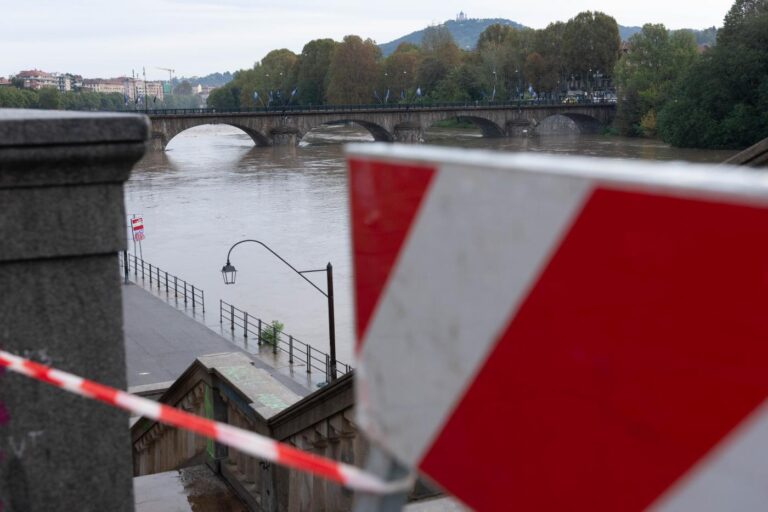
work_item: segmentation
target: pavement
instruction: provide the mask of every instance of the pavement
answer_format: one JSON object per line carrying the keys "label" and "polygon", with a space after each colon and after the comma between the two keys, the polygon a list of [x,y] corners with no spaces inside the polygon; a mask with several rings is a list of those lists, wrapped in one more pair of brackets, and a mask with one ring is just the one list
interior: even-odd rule
{"label": "pavement", "polygon": [[199,356],[225,353],[240,352],[250,358],[254,367],[266,370],[277,380],[299,396],[305,396],[312,391],[263,361],[217,334],[202,324],[133,283],[122,286],[127,375],[128,386],[133,391],[155,387],[160,388],[166,387],[180,376]]}

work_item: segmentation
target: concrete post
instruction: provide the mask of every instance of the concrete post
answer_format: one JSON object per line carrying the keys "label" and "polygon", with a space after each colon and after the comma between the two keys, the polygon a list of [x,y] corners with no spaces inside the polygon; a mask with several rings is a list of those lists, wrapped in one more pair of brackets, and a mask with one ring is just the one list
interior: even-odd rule
{"label": "concrete post", "polygon": [[[118,253],[126,248],[123,186],[132,166],[145,152],[149,123],[144,116],[0,109],[0,327],[0,345],[6,350],[118,388],[127,388]],[[92,510],[133,511],[131,449],[127,414],[14,374],[0,374],[0,507],[4,512]]]}

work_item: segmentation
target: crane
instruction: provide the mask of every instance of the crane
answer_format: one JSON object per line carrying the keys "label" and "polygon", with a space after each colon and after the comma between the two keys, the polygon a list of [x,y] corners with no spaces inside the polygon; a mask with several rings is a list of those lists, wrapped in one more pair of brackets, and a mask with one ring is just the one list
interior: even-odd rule
{"label": "crane", "polygon": [[173,75],[175,72],[175,70],[174,69],[159,67],[155,68],[169,72],[169,86],[171,89],[171,91],[173,87],[172,82]]}

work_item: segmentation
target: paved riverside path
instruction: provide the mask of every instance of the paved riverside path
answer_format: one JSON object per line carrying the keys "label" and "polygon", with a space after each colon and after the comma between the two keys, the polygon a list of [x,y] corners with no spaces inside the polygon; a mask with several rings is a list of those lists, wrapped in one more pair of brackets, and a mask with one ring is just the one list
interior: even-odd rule
{"label": "paved riverside path", "polygon": [[128,388],[174,382],[194,361],[198,356],[221,353],[238,352],[245,354],[252,360],[255,367],[266,370],[279,382],[300,396],[306,396],[311,391],[289,377],[280,373],[273,367],[218,335],[203,325],[135,284],[122,285],[127,374]]}

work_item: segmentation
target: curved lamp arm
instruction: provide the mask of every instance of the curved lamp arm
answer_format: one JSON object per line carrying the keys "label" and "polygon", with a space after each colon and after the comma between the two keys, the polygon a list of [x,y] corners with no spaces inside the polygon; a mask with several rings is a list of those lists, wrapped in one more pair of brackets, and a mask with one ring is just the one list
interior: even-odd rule
{"label": "curved lamp arm", "polygon": [[231,246],[228,252],[226,265],[230,266],[230,256],[233,249],[237,246],[246,242],[257,243],[266,249],[280,260],[322,294],[328,298],[328,294],[320,288],[313,282],[304,276],[303,273],[311,272],[326,271],[326,269],[300,271],[294,267],[282,257],[261,241],[253,239],[246,239],[237,242]]}

